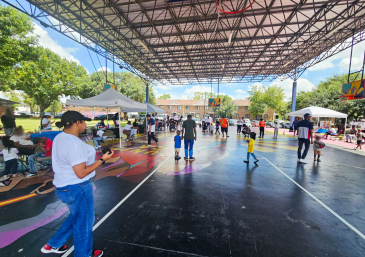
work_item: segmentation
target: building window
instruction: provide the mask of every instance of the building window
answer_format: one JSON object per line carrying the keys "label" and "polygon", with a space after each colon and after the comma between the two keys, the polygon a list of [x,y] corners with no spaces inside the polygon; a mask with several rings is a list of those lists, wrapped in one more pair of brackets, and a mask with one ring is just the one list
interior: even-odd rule
{"label": "building window", "polygon": [[200,109],[199,106],[196,106],[195,109],[198,110]]}
{"label": "building window", "polygon": [[249,106],[246,106],[245,109],[247,111],[249,111]]}
{"label": "building window", "polygon": [[210,108],[207,106],[205,106],[205,110],[208,110]]}
{"label": "building window", "polygon": [[235,118],[238,118],[238,114],[235,114]]}
{"label": "building window", "polygon": [[262,115],[258,115],[258,117],[257,115],[258,119],[262,119]]}
{"label": "building window", "polygon": [[245,114],[245,117],[246,119],[250,119],[250,114]]}
{"label": "building window", "polygon": [[185,110],[186,108],[188,111],[189,107],[190,106],[185,106]]}
{"label": "building window", "polygon": [[269,119],[268,118],[268,114],[265,114],[264,117],[265,120]]}
{"label": "building window", "polygon": [[163,108],[163,105],[158,106],[161,108]]}
{"label": "building window", "polygon": [[176,107],[178,108],[176,109],[179,109],[180,111],[181,107],[180,105]]}
{"label": "building window", "polygon": [[172,108],[170,104],[168,107],[168,109],[170,109],[171,111]]}

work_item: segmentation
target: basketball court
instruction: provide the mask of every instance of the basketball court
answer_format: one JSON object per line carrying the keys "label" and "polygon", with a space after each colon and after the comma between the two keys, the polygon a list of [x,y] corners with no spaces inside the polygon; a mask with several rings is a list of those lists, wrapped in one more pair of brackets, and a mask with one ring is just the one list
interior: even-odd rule
{"label": "basketball court", "polygon": [[[173,139],[174,133],[159,133],[160,147],[148,147],[141,141],[136,140],[132,147],[124,147],[116,153],[112,161],[98,169],[94,184],[94,191],[96,219],[94,229],[94,247],[105,251],[106,256],[362,256],[365,248],[365,227],[363,197],[364,193],[365,171],[359,155],[329,147],[325,148],[321,163],[313,162],[312,148],[307,156],[308,164],[296,164],[296,137],[282,135],[275,141],[268,134],[264,140],[256,140],[255,152],[260,160],[257,165],[243,163],[247,150],[247,143],[234,133],[234,127],[230,127],[230,137],[226,140],[218,136],[199,133],[194,149],[195,161],[174,160]],[[34,183],[26,187],[16,188],[0,195],[0,256],[42,256],[40,249],[54,233],[68,215],[67,207],[61,203],[53,191],[3,205],[5,201],[22,198],[35,189],[41,187],[43,183]],[[70,251],[63,256],[74,256]],[[66,244],[72,247],[72,239]]]}

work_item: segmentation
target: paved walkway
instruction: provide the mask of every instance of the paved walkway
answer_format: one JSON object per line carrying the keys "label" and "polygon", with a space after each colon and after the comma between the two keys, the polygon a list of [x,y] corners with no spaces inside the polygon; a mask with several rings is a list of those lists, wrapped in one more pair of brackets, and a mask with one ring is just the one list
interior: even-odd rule
{"label": "paved walkway", "polygon": [[[243,163],[247,152],[247,144],[240,135],[235,135],[233,126],[229,129],[230,137],[226,139],[219,136],[199,133],[194,149],[195,161],[174,160],[173,139],[174,133],[159,133],[160,147],[147,147],[145,139],[138,138],[131,147],[124,144],[110,161],[96,171],[96,176],[93,182],[96,217],[96,228],[94,232],[94,246],[105,250],[105,256],[220,256],[224,257],[231,256],[336,256],[356,257],[363,256],[365,245],[365,215],[364,194],[365,170],[362,156],[329,146],[324,149],[321,163],[314,162],[311,148],[308,157],[308,164],[296,164],[297,139],[292,136],[280,135],[278,140],[273,140],[268,134],[265,139],[256,140],[255,152],[260,160],[258,165]],[[53,173],[45,171],[40,177],[24,180],[8,192],[0,193],[0,256],[43,256],[39,250],[55,232],[68,214],[67,207],[59,201],[53,190],[52,181]],[[66,244],[72,247],[72,239]]]}

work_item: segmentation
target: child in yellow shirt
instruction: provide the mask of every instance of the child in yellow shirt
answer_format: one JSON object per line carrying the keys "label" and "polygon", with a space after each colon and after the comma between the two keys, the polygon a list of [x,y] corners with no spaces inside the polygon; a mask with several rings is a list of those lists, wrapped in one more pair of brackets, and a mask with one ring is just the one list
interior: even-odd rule
{"label": "child in yellow shirt", "polygon": [[248,164],[249,163],[250,155],[252,155],[255,160],[254,162],[255,164],[259,161],[256,157],[254,153],[254,148],[256,136],[256,134],[255,132],[251,132],[250,134],[250,138],[251,139],[247,140],[248,144],[247,156],[247,160],[243,161]]}

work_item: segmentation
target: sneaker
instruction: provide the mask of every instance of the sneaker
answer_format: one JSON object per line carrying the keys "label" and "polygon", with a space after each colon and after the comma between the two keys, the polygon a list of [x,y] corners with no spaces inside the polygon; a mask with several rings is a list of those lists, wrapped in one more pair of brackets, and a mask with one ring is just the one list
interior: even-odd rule
{"label": "sneaker", "polygon": [[101,250],[95,250],[90,257],[99,257],[103,256],[103,251]]}
{"label": "sneaker", "polygon": [[184,160],[188,160],[188,157],[184,157]]}
{"label": "sneaker", "polygon": [[55,253],[60,254],[64,253],[68,250],[66,245],[64,245],[59,248],[54,248],[50,247],[47,243],[46,246],[45,244],[41,250],[41,252],[46,254],[51,253]]}
{"label": "sneaker", "polygon": [[247,160],[243,160],[245,161],[243,162],[248,164],[250,162]]}
{"label": "sneaker", "polygon": [[151,147],[151,145],[149,144],[146,146]]}
{"label": "sneaker", "polygon": [[27,178],[32,177],[38,175],[36,173],[30,172],[26,175]]}
{"label": "sneaker", "polygon": [[256,164],[259,160],[257,159],[253,162]]}
{"label": "sneaker", "polygon": [[301,159],[299,157],[297,160],[298,163],[301,163]]}
{"label": "sneaker", "polygon": [[307,164],[307,163],[303,158],[302,160],[301,158],[300,163]]}
{"label": "sneaker", "polygon": [[354,149],[355,150],[357,150],[356,146]]}
{"label": "sneaker", "polygon": [[159,146],[159,142],[157,140],[156,145]]}
{"label": "sneaker", "polygon": [[321,162],[320,157],[319,159],[318,157],[317,162]]}
{"label": "sneaker", "polygon": [[195,160],[195,158],[193,157],[188,158],[191,160]]}

